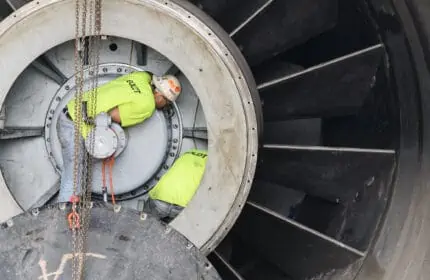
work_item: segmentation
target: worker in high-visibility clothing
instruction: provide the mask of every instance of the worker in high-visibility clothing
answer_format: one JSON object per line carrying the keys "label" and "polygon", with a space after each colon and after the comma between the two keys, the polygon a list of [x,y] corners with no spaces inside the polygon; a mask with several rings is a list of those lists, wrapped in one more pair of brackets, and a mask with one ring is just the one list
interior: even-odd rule
{"label": "worker in high-visibility clothing", "polygon": [[[129,127],[143,122],[152,116],[156,108],[161,109],[169,103],[174,102],[181,92],[181,85],[177,78],[171,75],[159,76],[154,75],[148,72],[140,71],[122,76],[97,88],[97,98],[93,100],[90,92],[83,93],[83,102],[96,102],[95,107],[95,111],[87,110],[87,117],[92,118],[101,113],[108,113],[112,120],[124,127]],[[63,110],[59,117],[57,128],[60,143],[62,149],[63,165],[58,202],[69,202],[73,195],[74,165],[74,137],[75,99],[72,99]],[[82,138],[80,144],[83,151],[84,141],[92,127],[83,121],[81,125]],[[76,194],[80,195],[80,189],[76,189]],[[87,104],[86,108],[92,105]]]}
{"label": "worker in high-visibility clothing", "polygon": [[187,205],[194,195],[199,186],[204,173],[207,160],[207,151],[193,149],[188,151],[182,155],[176,160],[171,168],[162,176],[160,180],[150,192],[148,197],[146,198],[144,210],[156,216],[161,219],[176,217],[181,211]]}

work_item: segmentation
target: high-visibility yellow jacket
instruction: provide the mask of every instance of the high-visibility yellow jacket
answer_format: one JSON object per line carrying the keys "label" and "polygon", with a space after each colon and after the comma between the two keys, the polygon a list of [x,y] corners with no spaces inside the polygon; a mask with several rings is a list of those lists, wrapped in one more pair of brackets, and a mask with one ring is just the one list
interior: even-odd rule
{"label": "high-visibility yellow jacket", "polygon": [[153,189],[149,193],[150,198],[185,207],[192,198],[200,184],[200,182],[203,176],[207,159],[207,152],[199,150],[190,150],[178,158],[173,165],[164,175]]}
{"label": "high-visibility yellow jacket", "polygon": [[[107,112],[116,107],[120,108],[119,109],[121,120],[121,126],[126,127],[134,125],[142,122],[151,116],[155,110],[155,102],[151,86],[151,77],[149,73],[145,72],[135,72],[122,76],[103,85],[97,88],[96,109],[91,111],[91,104],[93,104],[95,94],[92,94],[92,91],[85,92],[83,95],[83,101],[87,101],[87,113],[88,117],[93,117],[102,112]],[[67,105],[70,116],[74,121],[75,115],[75,99],[72,99]],[[85,138],[92,127],[82,122],[82,134]]]}

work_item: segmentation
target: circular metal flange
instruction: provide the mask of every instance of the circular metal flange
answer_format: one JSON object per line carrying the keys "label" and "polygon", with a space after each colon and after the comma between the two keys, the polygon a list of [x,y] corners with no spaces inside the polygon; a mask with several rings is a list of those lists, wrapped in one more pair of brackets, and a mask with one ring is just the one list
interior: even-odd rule
{"label": "circular metal flange", "polygon": [[[150,119],[141,124],[125,129],[121,137],[128,138],[127,149],[123,146],[123,151],[114,162],[113,177],[114,191],[118,200],[129,199],[145,193],[151,189],[162,175],[169,169],[179,154],[182,140],[182,124],[180,112],[177,106],[174,104],[166,110],[161,111],[157,110]],[[51,162],[56,170],[61,174],[62,164],[62,155],[56,127],[59,115],[68,102],[73,98],[75,90],[75,77],[72,77],[58,90],[51,102],[45,121],[45,145]],[[111,63],[99,65],[99,85],[103,84],[122,75],[136,71],[142,71],[139,68],[119,63]],[[93,193],[102,195],[101,161],[97,161],[95,165],[93,177]],[[84,72],[84,88],[88,91],[92,75],[87,68]]]}
{"label": "circular metal flange", "polygon": [[[157,51],[176,65],[187,78],[198,96],[205,114],[209,138],[206,171],[200,187],[189,204],[170,225],[182,234],[205,253],[212,251],[232,227],[240,213],[246,201],[254,176],[257,160],[259,132],[261,131],[261,106],[256,85],[249,67],[240,51],[225,31],[215,22],[196,7],[187,1],[131,0],[105,1],[103,6],[102,35],[122,37],[144,44]],[[1,105],[14,82],[22,71],[38,57],[54,47],[74,39],[74,31],[75,19],[69,15],[74,8],[74,0],[51,0],[49,1],[32,1],[1,22],[0,27],[0,71],[2,75],[0,79],[0,101]],[[9,212],[2,211],[1,220],[5,221],[12,215],[20,211],[0,173],[0,191],[3,200],[1,205],[10,205]]]}
{"label": "circular metal flange", "polygon": [[117,157],[124,151],[127,146],[127,136],[124,130],[119,124],[113,123],[111,124],[111,128],[115,133],[117,137],[118,142],[118,146],[113,156],[116,158]]}
{"label": "circular metal flange", "polygon": [[[85,147],[91,156],[97,159],[104,159],[112,156],[115,152],[118,146],[118,140],[116,135],[114,131],[108,127],[95,127],[93,132],[88,135],[88,137],[85,141]],[[95,135],[92,138],[92,133]]]}

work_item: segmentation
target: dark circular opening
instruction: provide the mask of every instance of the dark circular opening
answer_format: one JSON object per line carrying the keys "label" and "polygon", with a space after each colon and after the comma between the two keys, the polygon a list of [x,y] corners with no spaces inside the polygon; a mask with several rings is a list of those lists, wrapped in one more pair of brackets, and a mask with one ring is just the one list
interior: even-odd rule
{"label": "dark circular opening", "polygon": [[109,45],[109,49],[112,51],[116,51],[118,49],[118,45],[115,43],[113,43]]}

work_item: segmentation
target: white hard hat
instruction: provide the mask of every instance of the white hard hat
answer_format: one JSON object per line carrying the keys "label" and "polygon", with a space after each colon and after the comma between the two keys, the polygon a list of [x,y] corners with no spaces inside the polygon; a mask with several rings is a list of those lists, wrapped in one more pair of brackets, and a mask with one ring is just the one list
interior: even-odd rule
{"label": "white hard hat", "polygon": [[176,77],[172,75],[168,75],[160,76],[153,75],[152,82],[156,89],[167,99],[172,102],[174,102],[180,94],[181,92],[181,85],[179,81]]}

